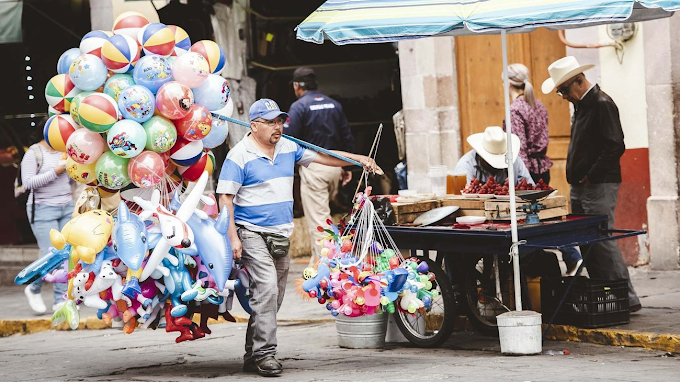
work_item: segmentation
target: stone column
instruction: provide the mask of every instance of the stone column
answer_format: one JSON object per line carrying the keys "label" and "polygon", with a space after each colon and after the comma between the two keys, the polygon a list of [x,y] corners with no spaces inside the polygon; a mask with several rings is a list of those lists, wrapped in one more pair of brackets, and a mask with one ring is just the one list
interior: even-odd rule
{"label": "stone column", "polygon": [[91,30],[101,30],[110,31],[113,26],[114,17],[112,0],[90,0],[91,20]]}
{"label": "stone column", "polygon": [[430,165],[448,165],[449,171],[453,169],[461,154],[458,94],[454,45],[455,41],[453,37],[435,37],[422,39],[402,41],[398,44],[401,76],[402,98],[406,129],[406,150],[408,166],[408,178],[409,188],[424,192],[430,192],[430,183],[427,174]]}
{"label": "stone column", "polygon": [[644,41],[649,148],[651,195],[647,201],[651,265],[652,269],[665,270],[679,269],[680,237],[680,208],[678,195],[680,174],[679,158],[680,148],[680,35],[677,31],[680,26],[680,13],[670,18],[644,23]]}

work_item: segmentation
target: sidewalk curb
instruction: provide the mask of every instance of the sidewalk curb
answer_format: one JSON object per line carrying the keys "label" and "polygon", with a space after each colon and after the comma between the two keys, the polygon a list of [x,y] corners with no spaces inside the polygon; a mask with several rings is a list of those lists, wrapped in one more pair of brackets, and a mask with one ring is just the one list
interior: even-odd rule
{"label": "sidewalk curb", "polygon": [[[549,340],[580,342],[613,346],[638,347],[675,353],[680,353],[680,335],[645,332],[639,332],[617,329],[585,329],[563,325],[553,325],[545,338]],[[65,323],[56,327],[52,327],[50,318],[37,318],[35,319],[0,320],[0,337],[5,337],[36,333],[47,330],[70,330]],[[98,330],[111,328],[96,317],[88,317],[81,320],[78,330]],[[323,318],[319,319],[279,319],[278,323],[293,324],[303,324],[326,323],[334,322],[334,318]],[[228,323],[221,316],[219,320],[209,319],[208,325]],[[237,323],[248,323],[248,317],[234,316]],[[194,320],[198,322],[199,318],[197,314]]]}

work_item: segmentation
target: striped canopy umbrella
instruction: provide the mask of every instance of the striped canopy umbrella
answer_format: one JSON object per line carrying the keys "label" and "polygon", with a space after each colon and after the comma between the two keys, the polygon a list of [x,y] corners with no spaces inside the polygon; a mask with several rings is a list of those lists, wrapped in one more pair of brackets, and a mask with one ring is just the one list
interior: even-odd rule
{"label": "striped canopy umbrella", "polygon": [[[296,27],[297,39],[321,44],[327,39],[338,45],[390,42],[402,40],[445,35],[469,35],[501,32],[505,97],[505,114],[508,147],[505,160],[511,164],[512,153],[511,136],[506,32],[527,32],[539,27],[544,27],[560,29],[610,23],[643,21],[672,16],[673,12],[680,9],[680,0],[458,0],[328,0]],[[508,166],[509,195],[511,216],[512,247],[508,250],[513,259],[516,310],[521,310],[521,291],[519,283],[519,261],[513,165]]]}

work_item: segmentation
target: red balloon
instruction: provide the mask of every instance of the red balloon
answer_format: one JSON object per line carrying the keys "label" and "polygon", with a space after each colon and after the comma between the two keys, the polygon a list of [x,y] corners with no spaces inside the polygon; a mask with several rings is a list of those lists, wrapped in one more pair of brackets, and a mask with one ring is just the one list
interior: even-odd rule
{"label": "red balloon", "polygon": [[162,157],[157,153],[145,150],[145,151],[129,160],[128,167],[128,173],[134,185],[141,188],[147,188],[159,184],[162,180],[165,174],[165,168]]}
{"label": "red balloon", "polygon": [[181,118],[174,121],[175,127],[176,125],[178,135],[190,141],[201,140],[210,132],[212,123],[212,117],[208,109],[201,105],[193,104],[188,114]]}
{"label": "red balloon", "polygon": [[169,119],[173,120],[182,118],[189,114],[194,103],[194,98],[193,93],[190,88],[175,81],[171,81],[161,86],[156,95],[156,108],[160,114]]}
{"label": "red balloon", "polygon": [[328,286],[328,281],[326,279],[322,279],[321,281],[320,279],[319,285],[322,289],[326,289]]}

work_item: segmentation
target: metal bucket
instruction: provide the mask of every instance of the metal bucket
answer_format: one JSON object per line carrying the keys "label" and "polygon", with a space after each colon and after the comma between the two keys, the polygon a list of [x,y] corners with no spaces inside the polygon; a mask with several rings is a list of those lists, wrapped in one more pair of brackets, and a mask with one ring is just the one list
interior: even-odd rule
{"label": "metal bucket", "polygon": [[541,314],[531,311],[511,311],[497,316],[501,353],[508,355],[528,355],[541,353],[542,349],[541,322]]}
{"label": "metal bucket", "polygon": [[387,328],[387,314],[379,314],[367,315],[356,317],[348,317],[341,314],[336,317],[336,328],[338,336],[338,343],[339,347],[356,349],[367,348],[380,348],[384,347]]}

